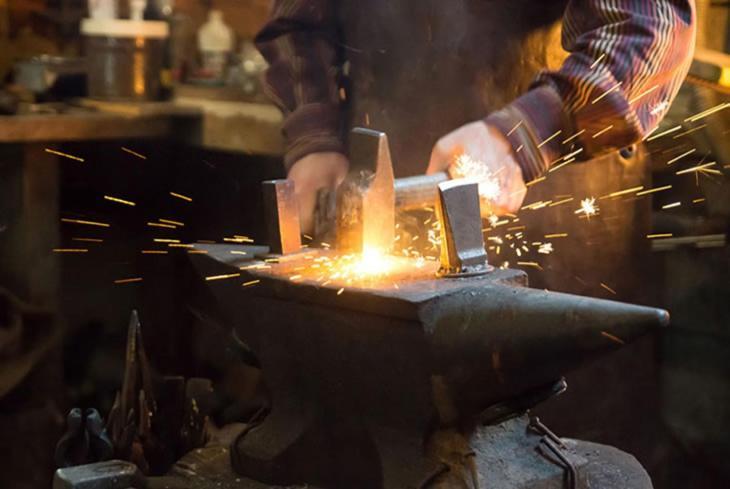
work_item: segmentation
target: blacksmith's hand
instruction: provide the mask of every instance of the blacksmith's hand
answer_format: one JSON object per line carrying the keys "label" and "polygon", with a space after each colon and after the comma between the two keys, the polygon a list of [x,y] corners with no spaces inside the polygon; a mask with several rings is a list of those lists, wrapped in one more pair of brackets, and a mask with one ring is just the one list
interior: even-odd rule
{"label": "blacksmith's hand", "polygon": [[433,148],[427,172],[431,174],[444,171],[448,172],[451,178],[473,178],[479,182],[479,187],[482,215],[486,217],[492,214],[501,215],[518,211],[523,203],[527,189],[523,177],[521,169],[515,160],[510,143],[499,130],[481,121],[476,121],[463,126],[442,137]]}
{"label": "blacksmith's hand", "polygon": [[298,201],[301,229],[303,233],[311,233],[313,229],[315,209],[318,191],[327,188],[334,189],[343,181],[347,173],[349,163],[345,156],[335,152],[323,152],[310,154],[295,162],[291,167],[287,177],[295,182],[295,193]]}

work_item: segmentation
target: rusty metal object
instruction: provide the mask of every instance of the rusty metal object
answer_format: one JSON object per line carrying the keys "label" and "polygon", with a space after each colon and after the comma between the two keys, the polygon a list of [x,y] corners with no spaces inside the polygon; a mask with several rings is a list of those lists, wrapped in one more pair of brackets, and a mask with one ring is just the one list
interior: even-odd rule
{"label": "rusty metal object", "polygon": [[53,489],[127,489],[131,488],[142,489],[146,487],[145,479],[136,465],[122,460],[112,460],[56,470],[53,482]]}
{"label": "rusty metal object", "polygon": [[337,191],[337,211],[336,232],[338,249],[358,252],[363,250],[366,245],[381,250],[389,250],[392,246],[395,235],[395,202],[393,169],[386,133],[356,127],[350,135],[350,169],[348,175]]}
{"label": "rusty metal object", "polygon": [[[286,272],[297,264],[274,264],[269,268],[248,270],[246,279],[261,280],[256,287],[242,288],[239,283],[218,282],[211,288],[237,333],[259,359],[271,396],[271,413],[236,443],[231,453],[235,469],[243,476],[270,484],[307,483],[324,487],[358,487],[389,488],[416,487],[443,468],[443,461],[436,454],[448,453],[454,436],[460,436],[466,453],[475,452],[470,463],[484,480],[496,479],[484,453],[500,448],[483,441],[490,429],[478,425],[486,408],[511,399],[543,399],[525,395],[540,386],[551,385],[564,374],[623,345],[606,338],[605,332],[627,343],[667,323],[668,313],[656,309],[525,288],[524,272],[499,269],[490,274],[459,280],[443,280],[424,275],[399,282],[397,287],[349,288],[339,295],[339,286],[292,282]],[[240,262],[233,264],[225,246],[206,245],[206,255],[189,255],[204,277],[227,266],[239,270]],[[547,462],[529,474],[539,480],[548,466],[562,483],[563,468]],[[517,402],[513,415],[530,408],[530,403]],[[527,483],[509,485],[509,470],[501,487],[527,487]],[[526,437],[518,429],[510,437]],[[642,472],[635,462],[631,470]]]}
{"label": "rusty metal object", "polygon": [[265,215],[267,220],[268,243],[270,248],[270,253],[277,255],[286,255],[301,251],[299,212],[296,198],[294,180],[269,180],[262,183]]}
{"label": "rusty metal object", "polygon": [[439,196],[436,211],[441,224],[441,267],[439,274],[446,277],[464,277],[487,273],[488,269],[487,258],[481,226],[480,205],[478,187],[478,183],[462,180],[454,180],[438,184],[438,191]]}

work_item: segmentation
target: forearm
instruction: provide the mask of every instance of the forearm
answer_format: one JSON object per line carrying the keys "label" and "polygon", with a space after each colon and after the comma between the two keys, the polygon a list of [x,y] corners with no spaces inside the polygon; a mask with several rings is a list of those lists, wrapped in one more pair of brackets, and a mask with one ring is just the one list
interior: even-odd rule
{"label": "forearm", "polygon": [[334,7],[332,0],[275,0],[270,18],[256,39],[256,45],[270,64],[264,78],[265,91],[284,113],[283,134],[286,146],[285,164],[288,168],[299,159],[314,152],[344,152],[341,131],[340,102],[338,94],[339,58]]}
{"label": "forearm", "polygon": [[566,12],[563,30],[563,45],[570,54],[559,71],[541,73],[533,89],[501,111],[491,115],[486,121],[497,126],[510,140],[527,181],[536,179],[567,155],[595,156],[636,143],[654,129],[662,119],[688,71],[694,46],[695,28],[694,0],[572,0]]}

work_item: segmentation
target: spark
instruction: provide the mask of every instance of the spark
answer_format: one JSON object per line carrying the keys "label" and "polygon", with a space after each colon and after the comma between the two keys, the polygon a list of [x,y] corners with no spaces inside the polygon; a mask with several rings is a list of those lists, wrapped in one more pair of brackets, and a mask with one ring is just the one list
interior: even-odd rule
{"label": "spark", "polygon": [[67,223],[71,223],[85,225],[101,227],[106,227],[106,228],[110,227],[110,224],[99,222],[83,220],[63,218],[61,218],[61,221]]}
{"label": "spark", "polygon": [[672,159],[666,163],[668,166],[673,164],[687,156],[688,156],[696,152],[696,148],[694,148]]}
{"label": "spark", "polygon": [[619,82],[613,87],[602,94],[600,95],[592,101],[592,104],[595,104],[604,98],[620,88],[623,82]]}
{"label": "spark", "polygon": [[469,178],[475,180],[478,184],[478,189],[480,197],[490,201],[495,201],[500,197],[501,191],[498,178],[485,162],[473,158],[465,153],[456,158],[455,164],[449,170],[452,178]]}
{"label": "spark", "polygon": [[717,162],[710,162],[712,163],[708,163],[683,170],[678,171],[677,170],[676,175],[681,175],[694,172],[702,172],[705,170],[714,166],[716,166]]}
{"label": "spark", "polygon": [[184,227],[185,225],[184,223],[177,221],[166,219],[159,218],[161,219],[157,219],[162,223],[170,224],[176,226]]}
{"label": "spark", "polygon": [[605,196],[601,197],[601,199],[609,198],[613,198],[633,193],[635,193],[644,189],[643,185],[631,188],[614,192]]}
{"label": "spark", "polygon": [[539,183],[546,181],[547,177],[543,176],[525,184],[526,187],[530,187]]}
{"label": "spark", "polygon": [[675,208],[681,206],[681,202],[677,202],[673,203],[662,206],[662,209],[668,209]]}
{"label": "spark", "polygon": [[647,238],[650,239],[669,238],[673,237],[673,234],[671,233],[661,233],[659,234],[651,234],[647,235]]}
{"label": "spark", "polygon": [[102,196],[105,200],[130,206],[136,206],[136,203],[134,202],[111,196],[107,195]]}
{"label": "spark", "polygon": [[176,229],[176,226],[169,224],[158,223],[152,222],[147,222],[147,226],[154,227],[163,228]]}
{"label": "spark", "polygon": [[230,251],[230,254],[241,255],[246,255],[249,253],[242,251]]}
{"label": "spark", "polygon": [[670,105],[671,104],[667,101],[663,101],[659,103],[650,111],[651,116],[655,116],[666,110]]}
{"label": "spark", "polygon": [[705,202],[707,200],[704,198],[700,198],[698,199],[694,199],[692,202],[696,204],[699,203]]}
{"label": "spark", "polygon": [[90,250],[86,249],[80,248],[55,248],[54,247],[53,252],[60,253],[86,253]]}
{"label": "spark", "polygon": [[523,120],[520,120],[507,134],[508,137],[512,135],[524,122]]}
{"label": "spark", "polygon": [[602,53],[598,59],[597,59],[590,65],[590,69],[592,70],[605,58],[606,54],[604,52],[603,55]]}
{"label": "spark", "polygon": [[208,254],[208,251],[206,250],[199,250],[191,249],[186,251],[189,254]]}
{"label": "spark", "polygon": [[568,233],[558,233],[554,234],[550,234],[546,235],[545,236],[546,239],[563,238],[568,237]]}
{"label": "spark", "polygon": [[164,250],[142,250],[141,253],[144,254],[168,254],[168,251]]}
{"label": "spark", "polygon": [[609,125],[609,126],[596,133],[591,137],[594,139],[595,139],[608,132],[614,128],[614,125]]}
{"label": "spark", "polygon": [[540,245],[539,244],[538,253],[543,254],[551,254],[554,250],[552,243],[545,243]]}
{"label": "spark", "polygon": [[645,96],[659,88],[659,84],[654,86],[646,90],[633,98],[629,100],[629,104],[633,105],[636,102]]}
{"label": "spark", "polygon": [[255,242],[251,239],[247,237],[239,236],[235,236],[232,238],[223,238],[224,243],[225,242],[242,243],[252,243]]}
{"label": "spark", "polygon": [[522,262],[518,261],[517,264],[519,266],[532,267],[542,271],[544,269],[536,262]]}
{"label": "spark", "polygon": [[145,160],[148,158],[147,157],[143,155],[128,148],[121,146],[122,151],[126,152],[134,156],[143,160]]}
{"label": "spark", "polygon": [[178,248],[194,248],[194,245],[192,244],[185,244],[175,243],[171,243],[167,245],[169,246],[167,247]]}
{"label": "spark", "polygon": [[730,103],[723,103],[718,105],[685,119],[685,122],[695,122],[702,119],[721,111],[730,107]]}
{"label": "spark", "polygon": [[245,282],[241,285],[244,287],[252,286],[257,284],[260,283],[260,280],[253,280]]}
{"label": "spark", "polygon": [[193,199],[190,197],[174,192],[169,192],[170,195],[177,198],[188,202],[192,202]]}
{"label": "spark", "polygon": [[660,192],[663,191],[668,190],[672,188],[672,185],[666,185],[668,186],[664,186],[651,189],[642,191],[637,193],[637,196],[642,196]]}
{"label": "spark", "polygon": [[81,162],[85,161],[83,158],[72,155],[55,150],[47,148],[45,148],[45,152],[59,156],[69,159]]}
{"label": "spark", "polygon": [[619,344],[624,345],[625,341],[618,337],[607,332],[603,331],[601,331],[601,335]]}
{"label": "spark", "polygon": [[341,288],[337,291],[337,294],[338,296],[342,294],[344,291],[345,289],[343,288],[345,287]]}
{"label": "spark", "polygon": [[600,283],[600,286],[614,295],[617,295],[617,292],[613,289],[607,285],[603,283]]}
{"label": "spark", "polygon": [[154,238],[153,240],[154,242],[163,243],[180,243],[180,240],[175,239],[159,238]]}
{"label": "spark", "polygon": [[578,214],[582,213],[588,218],[597,214],[600,209],[596,203],[596,199],[592,197],[581,200],[581,208],[574,212]]}
{"label": "spark", "polygon": [[567,144],[572,141],[578,138],[587,131],[584,129],[580,131],[571,136],[563,141],[562,144]]}
{"label": "spark", "polygon": [[211,281],[228,279],[240,277],[242,275],[239,273],[234,273],[230,274],[226,274],[209,276],[205,277],[206,282],[207,281]]}
{"label": "spark", "polygon": [[658,134],[654,135],[652,135],[646,139],[647,142],[652,141],[654,140],[673,133],[682,129],[682,125],[678,125],[674,127],[673,127]]}
{"label": "spark", "polygon": [[562,134],[562,130],[559,130],[546,139],[537,146],[538,150],[544,146],[557,137],[561,134]]}
{"label": "spark", "polygon": [[688,135],[701,130],[707,127],[709,125],[705,124],[701,124],[703,125],[688,130],[677,135],[673,136],[673,139],[677,139]]}
{"label": "spark", "polygon": [[139,277],[133,277],[135,278],[131,278],[119,279],[114,281],[115,284],[123,284],[141,282],[143,281],[143,278]]}
{"label": "spark", "polygon": [[101,243],[104,241],[103,239],[91,238],[74,237],[73,236],[72,241],[87,242]]}
{"label": "spark", "polygon": [[573,197],[569,197],[571,198],[568,198],[554,202],[549,205],[549,207],[554,207],[567,203],[571,202],[575,199]]}

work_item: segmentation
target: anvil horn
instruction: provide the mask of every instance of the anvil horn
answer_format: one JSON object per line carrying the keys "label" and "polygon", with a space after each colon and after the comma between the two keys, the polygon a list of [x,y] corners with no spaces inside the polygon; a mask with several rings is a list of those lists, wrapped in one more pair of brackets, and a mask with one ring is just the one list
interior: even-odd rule
{"label": "anvil horn", "polygon": [[517,395],[531,388],[553,381],[610,351],[614,350],[668,324],[670,315],[664,310],[593,298],[515,287],[492,286],[487,288],[449,295],[431,303],[421,311],[421,315],[431,339],[441,372],[448,383],[455,402],[470,411],[474,408]]}

